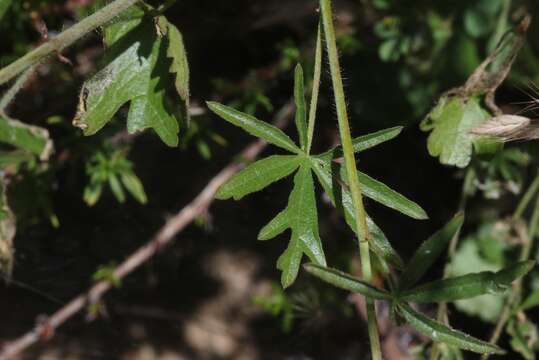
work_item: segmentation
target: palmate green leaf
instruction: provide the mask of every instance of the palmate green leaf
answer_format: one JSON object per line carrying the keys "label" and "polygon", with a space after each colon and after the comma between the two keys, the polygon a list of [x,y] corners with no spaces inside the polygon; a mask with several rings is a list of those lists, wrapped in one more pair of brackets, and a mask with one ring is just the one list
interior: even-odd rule
{"label": "palmate green leaf", "polygon": [[[168,146],[177,146],[178,142],[179,122],[187,118],[186,100],[182,101],[174,89],[175,84],[169,71],[176,72],[176,79],[183,75],[174,70],[176,62],[168,56],[178,54],[170,51],[175,40],[163,34],[152,18],[146,17],[141,9],[134,6],[121,15],[118,21],[104,28],[104,40],[108,51],[106,63],[96,74],[83,85],[80,98],[79,109],[73,121],[74,125],[81,128],[86,136],[94,134],[110,121],[116,112],[125,104],[129,102],[130,106],[127,118],[127,128],[130,134],[151,127]],[[167,34],[175,34],[168,23]],[[166,23],[165,18],[157,22]],[[171,94],[171,101],[166,95]],[[181,82],[188,81],[184,78]]]}
{"label": "palmate green leaf", "polygon": [[453,236],[458,232],[462,225],[464,220],[464,213],[459,213],[440,230],[434,234],[419,247],[409,263],[406,267],[400,278],[399,285],[399,289],[406,289],[414,285],[425,273],[447,247],[447,245]]}
{"label": "palmate green leaf", "polygon": [[[422,220],[428,218],[427,214],[419,205],[377,180],[363,173],[358,171],[358,178],[362,192],[365,196],[387,207],[391,208],[415,219]],[[348,185],[348,181],[345,167],[331,162],[327,162],[323,165],[327,168],[333,167],[335,170],[331,172],[339,174],[339,180]]]}
{"label": "palmate green leaf", "polygon": [[296,126],[298,133],[300,146],[302,150],[306,151],[307,139],[306,107],[305,97],[304,90],[304,81],[303,70],[300,64],[298,64],[295,69],[294,88],[294,96],[296,108],[295,116],[295,120]]}
{"label": "palmate green leaf", "polygon": [[437,105],[427,116],[420,125],[421,130],[426,131],[432,131],[428,138],[427,146],[430,155],[434,157],[439,157],[440,163],[447,165],[454,165],[462,168],[468,165],[470,161],[472,153],[472,144],[475,136],[468,131],[490,118],[490,114],[481,106],[479,97],[472,97],[468,99],[457,96],[447,96],[440,99]]}
{"label": "palmate green leaf", "polygon": [[9,144],[18,148],[32,153],[37,156],[42,160],[47,160],[53,151],[53,145],[48,132],[46,129],[36,126],[28,125],[16,120],[12,119],[5,115],[0,113],[0,141]]}
{"label": "palmate green leaf", "polygon": [[453,329],[414,310],[408,305],[404,303],[398,303],[397,307],[400,313],[408,323],[418,331],[428,337],[434,340],[452,345],[462,349],[479,353],[489,353],[504,354],[503,350],[495,345],[489,343],[475,338],[460,331]]}
{"label": "palmate green leaf", "polygon": [[281,280],[282,286],[285,288],[291,285],[295,280],[297,276],[303,254],[307,255],[311,261],[322,265],[326,264],[318,229],[318,220],[314,187],[309,161],[304,159],[294,178],[294,186],[290,195],[287,208],[276,216],[269,224],[264,227],[259,235],[259,239],[266,240],[277,235],[287,229],[291,228],[291,237],[288,246],[277,262],[277,268],[282,271]]}
{"label": "palmate green leaf", "polygon": [[[372,133],[357,137],[352,141],[354,152],[360,152],[376,146],[382,143],[390,140],[394,138],[400,134],[403,128],[402,126],[393,127],[385,129]],[[328,151],[318,155],[316,157],[327,162],[336,159],[341,158],[343,155],[341,145]]]}
{"label": "palmate green leaf", "polygon": [[[350,192],[335,181],[329,168],[325,166],[323,162],[315,158],[311,158],[312,168],[324,190],[338,210],[344,214],[345,220],[352,230],[356,233],[355,225],[356,223],[354,219],[355,213]],[[367,216],[367,225],[371,238],[372,250],[383,260],[398,268],[402,268],[403,264],[402,260],[398,254],[393,248],[383,233],[371,219]],[[362,232],[363,228],[358,230]]]}
{"label": "palmate green leaf", "polygon": [[288,136],[281,130],[270,124],[259,120],[252,116],[229,107],[215,102],[207,102],[207,105],[211,111],[232,124],[241,128],[250,134],[265,140],[269,143],[277,146],[294,153],[301,153],[301,151]]}
{"label": "palmate green leaf", "polygon": [[398,295],[400,300],[415,302],[447,302],[475,297],[486,293],[493,294],[501,293],[507,290],[513,281],[529,272],[536,262],[532,261],[524,261],[497,272],[492,272],[488,271],[460,276],[431,282],[403,292]]}
{"label": "palmate green leaf", "polygon": [[235,175],[228,181],[220,187],[216,195],[216,199],[227,199],[232,197],[237,201],[246,195],[261,190],[271,184],[289,175],[296,170],[302,161],[301,157],[294,155],[274,155],[254,162]]}
{"label": "palmate green leaf", "polygon": [[386,291],[376,288],[365,282],[339,270],[315,264],[307,264],[303,266],[306,271],[328,283],[336,287],[360,294],[373,299],[384,300],[392,300],[392,296]]}

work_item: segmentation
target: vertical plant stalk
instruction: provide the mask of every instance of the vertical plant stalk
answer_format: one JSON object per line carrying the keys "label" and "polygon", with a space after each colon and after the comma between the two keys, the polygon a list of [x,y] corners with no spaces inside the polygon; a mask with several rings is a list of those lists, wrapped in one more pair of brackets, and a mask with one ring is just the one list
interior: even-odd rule
{"label": "vertical plant stalk", "polygon": [[[364,207],[362,197],[362,193],[358,179],[355,158],[354,154],[345,98],[338,56],[331,4],[331,0],[320,0],[320,8],[328,55],[338,120],[339,130],[344,157],[355,214],[357,235],[359,239],[359,248],[363,277],[366,282],[372,283],[372,272],[369,245],[369,235]],[[368,328],[372,357],[371,359],[382,360],[374,302],[372,299],[366,298],[367,316]],[[363,228],[363,234],[358,230]]]}
{"label": "vertical plant stalk", "polygon": [[55,52],[59,52],[69,46],[82,37],[99,27],[107,23],[122,12],[135,4],[138,0],[117,0],[102,8],[61,33],[57,36],[44,43],[4,68],[0,69],[0,85],[7,82],[30,67],[36,64],[45,57]]}
{"label": "vertical plant stalk", "polygon": [[319,91],[321,76],[322,50],[321,39],[321,27],[320,22],[318,26],[316,45],[315,56],[314,72],[313,79],[312,92],[310,101],[310,105],[308,122],[307,139],[307,144],[306,151],[309,155],[311,149],[314,132]]}

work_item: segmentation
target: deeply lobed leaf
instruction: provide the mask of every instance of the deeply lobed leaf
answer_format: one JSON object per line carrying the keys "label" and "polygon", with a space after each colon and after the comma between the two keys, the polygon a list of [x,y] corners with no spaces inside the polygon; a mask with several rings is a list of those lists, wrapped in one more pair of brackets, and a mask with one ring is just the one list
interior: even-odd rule
{"label": "deeply lobed leaf", "polygon": [[414,254],[411,260],[400,277],[399,284],[399,289],[406,289],[414,285],[425,273],[447,247],[447,245],[451,239],[460,229],[464,220],[464,213],[459,213],[440,230],[434,234],[420,246]]}
{"label": "deeply lobed leaf", "polygon": [[[168,146],[176,146],[178,142],[179,122],[187,118],[186,98],[182,100],[178,93],[167,91],[175,87],[170,75],[171,68],[176,74],[176,83],[185,84],[189,79],[177,80],[181,76],[186,76],[185,68],[182,73],[174,70],[176,62],[182,62],[186,67],[185,59],[171,59],[171,56],[183,56],[181,52],[170,50],[178,45],[171,42],[176,40],[165,35],[174,36],[178,31],[163,18],[157,20],[157,24],[166,24],[166,34],[161,33],[152,19],[144,16],[143,11],[134,6],[121,15],[119,21],[105,27],[104,32],[105,43],[108,49],[106,65],[82,86],[78,113],[72,123],[84,131],[84,135],[92,135],[108,123],[121,106],[130,102],[130,107],[127,119],[127,130],[132,133],[151,127]],[[166,94],[176,95],[177,100],[170,101]]]}
{"label": "deeply lobed leaf", "polygon": [[216,195],[217,199],[227,199],[231,197],[237,200],[248,194],[261,190],[272,183],[281,179],[287,176],[297,169],[303,159],[295,155],[273,155],[255,162],[233,176],[230,180],[220,187]]}
{"label": "deeply lobed leaf", "polygon": [[489,343],[475,338],[458,330],[453,329],[414,310],[409,305],[402,303],[398,303],[397,308],[408,324],[409,324],[422,334],[436,341],[438,341],[452,345],[462,349],[472,351],[478,353],[489,353],[504,354],[503,350],[495,345]]}
{"label": "deeply lobed leaf", "polygon": [[286,288],[294,282],[297,276],[302,256],[306,254],[312,262],[322,265],[326,265],[325,255],[323,251],[318,229],[318,220],[313,180],[309,162],[306,159],[301,165],[294,178],[294,187],[290,195],[288,205],[286,211],[290,228],[292,232],[290,241],[287,248],[277,261],[277,266],[282,272],[281,280],[282,286]]}
{"label": "deeply lobed leaf", "polygon": [[336,287],[356,293],[358,293],[373,299],[384,300],[392,300],[392,295],[383,290],[376,288],[365,282],[339,270],[315,264],[306,264],[304,267],[306,271],[328,283]]}

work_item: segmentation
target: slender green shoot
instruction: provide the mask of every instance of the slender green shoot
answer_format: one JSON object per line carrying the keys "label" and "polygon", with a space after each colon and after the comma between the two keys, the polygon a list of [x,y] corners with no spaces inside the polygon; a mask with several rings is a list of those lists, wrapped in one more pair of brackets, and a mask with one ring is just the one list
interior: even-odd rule
{"label": "slender green shoot", "polygon": [[[336,106],[339,129],[343,151],[346,171],[348,175],[350,189],[356,217],[356,222],[355,227],[357,231],[362,268],[362,273],[364,280],[368,283],[372,283],[372,274],[369,243],[369,235],[364,207],[362,197],[362,193],[359,182],[354,154],[343,85],[340,68],[334,28],[333,23],[333,16],[330,0],[320,0],[320,6],[321,14],[329,61],[331,75]],[[376,317],[374,301],[366,297],[368,328],[372,357],[374,360],[382,360]],[[359,229],[363,229],[363,233],[360,233]]]}

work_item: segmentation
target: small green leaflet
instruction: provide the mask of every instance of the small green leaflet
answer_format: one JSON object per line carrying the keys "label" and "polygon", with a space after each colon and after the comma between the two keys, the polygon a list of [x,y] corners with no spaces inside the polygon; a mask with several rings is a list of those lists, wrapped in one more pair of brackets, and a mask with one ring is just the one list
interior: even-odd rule
{"label": "small green leaflet", "polygon": [[487,271],[434,281],[403,292],[399,294],[399,299],[412,302],[448,302],[457,300],[470,298],[488,293],[493,294],[502,293],[508,289],[513,281],[523,276],[530,271],[535,264],[535,261],[523,261],[497,272],[493,272]]}
{"label": "small green leaflet", "polygon": [[250,134],[288,151],[294,153],[301,153],[301,151],[288,136],[281,130],[263,121],[256,119],[255,117],[239,111],[227,106],[214,102],[207,102],[207,105],[210,110],[225,120],[241,128]]}
{"label": "small green leaflet", "polygon": [[[117,111],[125,104],[131,102],[127,119],[127,128],[130,134],[151,127],[168,146],[177,146],[180,122],[187,119],[188,91],[188,67],[182,40],[178,30],[162,16],[157,19],[157,23],[147,16],[138,7],[134,6],[121,15],[118,21],[104,28],[104,39],[107,50],[106,65],[84,84],[81,93],[78,113],[73,121],[74,125],[81,128],[86,136],[94,134],[109,122]],[[175,82],[170,74],[175,73]]]}
{"label": "small green leaflet", "polygon": [[304,267],[306,271],[326,282],[336,287],[364,295],[373,299],[384,300],[391,300],[393,299],[392,295],[383,290],[378,289],[367,283],[350,275],[336,269],[326,267],[315,264],[306,264]]}
{"label": "small green leaflet", "polygon": [[504,352],[501,348],[484,341],[475,338],[460,331],[451,328],[439,322],[429,318],[414,310],[408,305],[400,302],[397,306],[399,312],[409,324],[421,333],[436,341],[440,341],[459,348],[479,353],[490,353],[503,354]]}
{"label": "small green leaflet", "polygon": [[406,289],[414,285],[421,278],[437,259],[446,248],[452,238],[460,229],[464,221],[464,213],[459,213],[440,230],[434,234],[418,248],[402,274],[399,281],[399,289]]}
{"label": "small green leaflet", "polygon": [[234,176],[226,183],[220,187],[216,195],[217,199],[227,199],[232,197],[237,201],[246,195],[263,189],[272,183],[281,179],[289,175],[297,169],[301,162],[302,158],[294,155],[274,155],[269,157],[259,160],[249,166]]}
{"label": "small green leaflet", "polygon": [[7,143],[15,147],[29,152],[37,156],[42,160],[47,160],[53,151],[53,144],[46,129],[39,127],[25,124],[17,120],[12,119],[5,115],[0,113],[0,142]]}
{"label": "small green leaflet", "polygon": [[[399,135],[402,131],[403,127],[401,126],[394,127],[385,129],[375,132],[354,138],[352,142],[354,152],[361,152],[376,146],[382,143],[390,140],[394,138]],[[343,157],[342,146],[338,146],[336,147],[316,156],[318,158],[326,162],[333,160],[338,159]]]}
{"label": "small green leaflet", "polygon": [[481,106],[479,97],[474,97],[467,99],[457,96],[447,96],[441,98],[436,106],[421,123],[420,127],[422,131],[432,131],[427,142],[427,146],[430,156],[439,157],[439,161],[443,164],[448,165],[453,165],[462,168],[468,165],[471,159],[473,143],[475,136],[469,133],[470,130],[489,119],[491,115]]}

